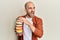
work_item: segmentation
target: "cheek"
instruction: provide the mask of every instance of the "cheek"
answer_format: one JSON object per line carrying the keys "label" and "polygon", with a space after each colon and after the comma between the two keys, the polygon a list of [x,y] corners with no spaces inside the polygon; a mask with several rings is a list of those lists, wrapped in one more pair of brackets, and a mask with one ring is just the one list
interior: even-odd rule
{"label": "cheek", "polygon": [[28,12],[31,12],[31,9],[29,9]]}

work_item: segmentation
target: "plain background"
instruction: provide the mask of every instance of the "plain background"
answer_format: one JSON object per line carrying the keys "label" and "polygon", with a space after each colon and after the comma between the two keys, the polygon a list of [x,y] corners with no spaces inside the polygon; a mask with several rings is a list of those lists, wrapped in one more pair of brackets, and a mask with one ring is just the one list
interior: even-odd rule
{"label": "plain background", "polygon": [[[43,37],[41,39],[40,38],[38,38],[39,40],[60,40],[60,0],[32,0],[34,3],[36,7],[36,12],[35,12],[36,16],[41,17],[43,19],[43,29],[44,29],[44,34]],[[19,15],[23,15],[26,12],[24,11],[24,5],[26,2],[29,1],[29,0],[0,0],[0,40],[17,40],[17,38],[14,31],[14,27],[15,27],[15,21],[16,21],[16,17],[18,17]],[[31,1],[31,0],[30,0]]]}

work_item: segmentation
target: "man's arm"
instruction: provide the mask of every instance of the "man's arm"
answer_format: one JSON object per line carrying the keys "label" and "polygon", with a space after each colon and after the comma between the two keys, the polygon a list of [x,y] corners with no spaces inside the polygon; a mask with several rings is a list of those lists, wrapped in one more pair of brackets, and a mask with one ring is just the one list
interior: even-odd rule
{"label": "man's arm", "polygon": [[42,28],[43,24],[42,26],[42,20],[40,19],[38,19],[36,25],[36,27],[33,26],[33,25],[29,23],[29,25],[31,29],[36,36],[41,38],[43,34],[43,26]]}
{"label": "man's arm", "polygon": [[31,29],[32,31],[36,36],[41,38],[43,34],[43,29],[42,24],[42,20],[38,18],[36,25],[36,27],[33,25],[28,21],[24,18],[22,18],[23,22],[27,24]]}

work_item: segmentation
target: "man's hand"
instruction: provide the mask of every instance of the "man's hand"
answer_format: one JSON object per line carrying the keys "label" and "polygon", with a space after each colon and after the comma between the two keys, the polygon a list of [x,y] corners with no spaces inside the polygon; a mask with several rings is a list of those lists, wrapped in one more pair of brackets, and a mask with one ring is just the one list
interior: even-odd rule
{"label": "man's hand", "polygon": [[27,24],[33,32],[35,31],[35,27],[27,20],[25,19],[27,18],[20,17],[19,20],[20,18],[21,22],[23,22]]}
{"label": "man's hand", "polygon": [[27,20],[26,19],[26,18],[21,17],[19,18],[21,23],[22,22],[23,22],[27,24],[28,25],[31,23]]}

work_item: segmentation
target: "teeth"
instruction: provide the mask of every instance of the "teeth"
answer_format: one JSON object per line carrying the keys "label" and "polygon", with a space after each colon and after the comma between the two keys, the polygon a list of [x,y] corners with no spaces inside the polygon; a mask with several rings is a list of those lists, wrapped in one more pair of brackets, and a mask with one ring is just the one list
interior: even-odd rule
{"label": "teeth", "polygon": [[16,22],[16,24],[23,24],[20,22]]}

